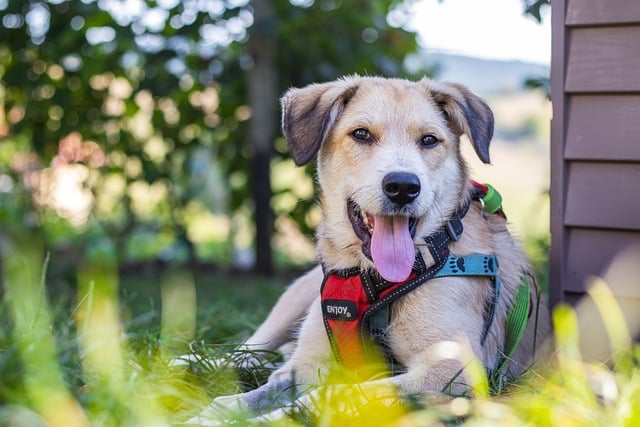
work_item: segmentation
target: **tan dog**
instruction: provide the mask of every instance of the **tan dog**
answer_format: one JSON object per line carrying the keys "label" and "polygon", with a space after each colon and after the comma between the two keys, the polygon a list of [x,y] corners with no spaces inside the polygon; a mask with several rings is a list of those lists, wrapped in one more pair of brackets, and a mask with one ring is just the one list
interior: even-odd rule
{"label": "tan dog", "polygon": [[[536,329],[541,337],[548,330],[546,306],[538,310],[535,288],[529,263],[508,232],[503,216],[487,213],[475,198],[459,145],[461,135],[466,134],[482,162],[489,163],[489,144],[493,134],[493,114],[484,102],[462,86],[425,80],[415,81],[354,76],[331,82],[289,90],[283,98],[283,130],[296,165],[304,165],[317,156],[323,218],[317,230],[317,250],[324,272],[355,270],[381,278],[380,283],[402,282],[410,276],[421,259],[431,269],[440,259],[429,236],[441,234],[458,213],[465,230],[442,244],[446,256],[491,255],[499,264],[496,281],[500,283],[499,292],[489,278],[459,275],[432,278],[391,303],[390,320],[385,332],[385,344],[401,372],[380,381],[396,385],[402,393],[449,390],[462,393],[467,387],[461,361],[437,353],[438,343],[455,341],[465,343],[488,370],[494,368],[504,349],[506,317],[524,277],[531,296],[530,313],[540,313],[541,321],[535,326],[535,316],[529,316],[523,337],[507,369],[515,376],[531,364]],[[286,403],[270,395],[291,386],[294,373],[296,386],[320,385],[336,357],[327,333],[327,308],[319,296],[325,276],[320,265],[292,285],[284,294],[256,333],[244,345],[250,349],[275,349],[288,342],[302,321],[291,358],[273,374],[266,385],[249,393],[217,399],[217,403],[227,405],[234,401],[259,411],[270,404]]]}

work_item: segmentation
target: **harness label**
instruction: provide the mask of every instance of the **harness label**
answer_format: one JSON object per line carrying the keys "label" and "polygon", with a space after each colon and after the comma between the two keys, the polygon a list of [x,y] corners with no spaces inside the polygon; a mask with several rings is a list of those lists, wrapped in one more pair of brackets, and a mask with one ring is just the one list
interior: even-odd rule
{"label": "harness label", "polygon": [[355,301],[335,299],[327,299],[321,302],[324,314],[327,319],[348,321],[357,320],[358,314],[358,309]]}

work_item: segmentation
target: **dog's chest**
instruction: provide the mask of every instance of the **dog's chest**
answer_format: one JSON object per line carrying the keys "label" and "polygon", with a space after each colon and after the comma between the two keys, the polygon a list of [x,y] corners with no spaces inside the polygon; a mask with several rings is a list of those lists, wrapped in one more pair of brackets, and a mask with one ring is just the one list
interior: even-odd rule
{"label": "dog's chest", "polygon": [[[482,335],[482,344],[493,321],[499,286],[497,276],[497,259],[493,256],[476,254],[463,257],[449,256],[427,269],[420,255],[407,281],[394,283],[384,281],[374,272],[365,272],[355,269],[331,272],[325,276],[321,293],[324,325],[336,360],[352,370],[358,370],[361,366],[379,362],[381,352],[388,362],[406,364],[414,352],[440,341],[455,339],[455,335]],[[491,283],[496,297],[487,300],[484,296],[489,288],[486,283]],[[483,309],[488,314],[484,319],[484,325],[480,325],[472,319],[482,318]]]}

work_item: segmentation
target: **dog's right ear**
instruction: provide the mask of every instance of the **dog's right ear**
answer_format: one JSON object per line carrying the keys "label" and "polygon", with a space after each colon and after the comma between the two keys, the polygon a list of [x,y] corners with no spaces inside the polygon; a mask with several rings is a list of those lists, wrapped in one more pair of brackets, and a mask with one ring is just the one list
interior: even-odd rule
{"label": "dog's right ear", "polygon": [[339,115],[357,90],[357,86],[346,80],[340,80],[329,83],[312,84],[302,88],[292,88],[281,98],[282,112],[282,130],[296,166],[304,165],[312,160],[328,136],[330,131]]}

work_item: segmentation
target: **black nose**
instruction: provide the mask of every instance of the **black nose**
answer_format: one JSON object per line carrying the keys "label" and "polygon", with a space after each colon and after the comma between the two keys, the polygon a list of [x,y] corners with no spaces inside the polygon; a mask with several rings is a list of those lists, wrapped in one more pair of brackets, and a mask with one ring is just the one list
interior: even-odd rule
{"label": "black nose", "polygon": [[400,205],[405,205],[415,200],[419,194],[421,187],[419,178],[415,174],[403,172],[393,172],[386,175],[383,179],[382,186],[384,194],[393,202]]}

